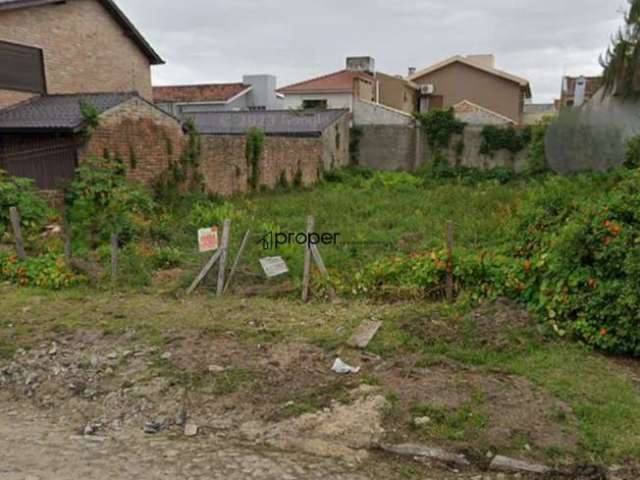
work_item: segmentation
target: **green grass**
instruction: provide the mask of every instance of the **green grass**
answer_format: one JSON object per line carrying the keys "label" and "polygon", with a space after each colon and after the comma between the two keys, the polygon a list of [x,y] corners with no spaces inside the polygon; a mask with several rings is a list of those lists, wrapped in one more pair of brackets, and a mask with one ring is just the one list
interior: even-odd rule
{"label": "green grass", "polygon": [[[456,409],[451,410],[431,405],[425,405],[421,404],[413,407],[411,412],[414,422],[411,426],[427,439],[445,439],[455,441],[473,442],[480,434],[487,424],[488,420],[487,416],[478,411],[473,404],[468,404]],[[427,417],[431,420],[427,423],[422,425],[417,425],[414,420]]]}

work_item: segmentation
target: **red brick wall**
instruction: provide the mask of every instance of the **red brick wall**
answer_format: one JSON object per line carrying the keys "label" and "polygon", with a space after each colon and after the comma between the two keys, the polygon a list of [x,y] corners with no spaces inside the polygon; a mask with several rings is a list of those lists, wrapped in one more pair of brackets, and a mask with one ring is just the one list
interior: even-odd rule
{"label": "red brick wall", "polygon": [[150,65],[148,59],[121,27],[97,0],[73,0],[62,3],[0,12],[0,39],[43,49],[47,84],[48,94],[126,91],[137,91],[145,98],[152,100]]}
{"label": "red brick wall", "polygon": [[103,156],[105,151],[112,156],[118,155],[124,162],[130,179],[149,183],[168,168],[169,162],[178,160],[184,148],[185,140],[180,122],[140,98],[134,98],[100,116],[100,124],[91,136],[89,142],[80,148],[79,159],[80,163],[89,156]]}
{"label": "red brick wall", "polygon": [[[298,171],[302,173],[302,183],[307,186],[318,181],[318,174],[322,171],[323,155],[323,138],[275,137],[269,136],[265,138],[264,149],[260,166],[260,179],[259,184],[271,188],[275,187],[283,171],[286,175],[288,182],[292,183]],[[248,182],[249,170],[245,156],[245,147],[246,141],[244,136],[202,136],[202,147],[201,172],[205,179],[205,185],[208,192],[225,196],[248,191]]]}

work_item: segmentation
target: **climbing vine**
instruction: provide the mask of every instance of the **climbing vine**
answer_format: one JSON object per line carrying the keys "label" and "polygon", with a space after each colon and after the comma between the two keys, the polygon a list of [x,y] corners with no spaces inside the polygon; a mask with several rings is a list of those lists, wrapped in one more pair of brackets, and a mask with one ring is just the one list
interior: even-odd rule
{"label": "climbing vine", "polygon": [[427,137],[428,144],[434,151],[448,148],[450,144],[451,138],[454,134],[462,134],[466,124],[456,118],[453,109],[443,110],[437,109],[430,111],[416,114],[416,117]]}
{"label": "climbing vine", "polygon": [[246,138],[245,155],[249,172],[248,179],[248,183],[252,190],[257,190],[260,178],[260,159],[261,161],[264,145],[265,135],[263,130],[253,127],[248,130],[246,134]]}
{"label": "climbing vine", "polygon": [[506,127],[491,125],[487,125],[481,130],[482,143],[479,150],[481,154],[492,156],[498,151],[503,149],[508,151],[515,155],[522,150],[531,142],[532,136],[532,131],[529,126],[523,129],[517,130],[512,126]]}

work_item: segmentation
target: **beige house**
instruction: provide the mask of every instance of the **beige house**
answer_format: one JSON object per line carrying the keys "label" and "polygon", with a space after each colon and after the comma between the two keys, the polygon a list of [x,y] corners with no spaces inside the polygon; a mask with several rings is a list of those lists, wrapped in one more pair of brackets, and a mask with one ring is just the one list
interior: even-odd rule
{"label": "beige house", "polygon": [[69,94],[107,92],[136,92],[145,99],[152,101],[151,73],[150,66],[165,63],[112,0],[0,0],[0,105],[0,109],[38,95]]}
{"label": "beige house", "polygon": [[377,72],[376,77],[378,92],[378,103],[407,113],[412,114],[416,112],[418,107],[418,98],[419,86],[415,83],[399,76],[393,76],[381,72]]}
{"label": "beige house", "polygon": [[[420,95],[419,108],[421,112],[437,108],[451,108],[456,107],[462,111],[470,118],[486,119],[491,113],[495,114],[489,123],[505,123],[522,124],[525,100],[532,98],[530,85],[527,80],[495,68],[495,59],[493,55],[475,55],[471,56],[455,56],[416,72],[411,68],[408,80],[420,86]],[[477,115],[470,115],[470,110],[477,109]],[[482,119],[471,123],[482,123]]]}

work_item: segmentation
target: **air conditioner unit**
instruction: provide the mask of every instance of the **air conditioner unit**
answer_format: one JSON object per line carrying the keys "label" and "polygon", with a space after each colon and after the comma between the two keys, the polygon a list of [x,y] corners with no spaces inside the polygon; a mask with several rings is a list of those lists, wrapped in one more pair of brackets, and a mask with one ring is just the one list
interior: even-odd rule
{"label": "air conditioner unit", "polygon": [[433,84],[428,84],[424,85],[421,85],[420,90],[421,95],[433,95],[435,91],[435,88]]}

